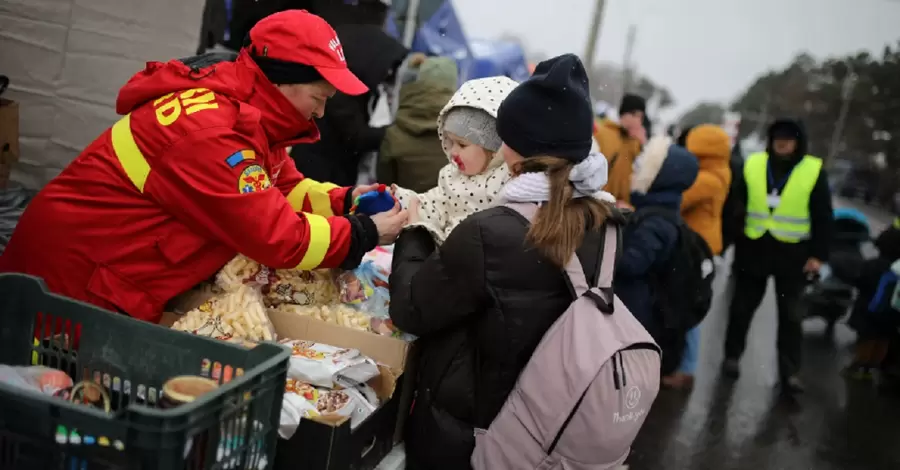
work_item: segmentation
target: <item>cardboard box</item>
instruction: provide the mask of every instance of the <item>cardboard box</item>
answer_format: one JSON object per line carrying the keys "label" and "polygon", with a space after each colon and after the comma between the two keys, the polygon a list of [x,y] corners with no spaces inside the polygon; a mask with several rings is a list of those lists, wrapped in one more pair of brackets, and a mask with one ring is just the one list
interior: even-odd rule
{"label": "cardboard box", "polygon": [[272,322],[279,337],[314,341],[339,347],[357,349],[365,355],[394,370],[401,373],[405,370],[411,343],[393,337],[347,328],[313,318],[273,310],[269,310],[269,317]]}
{"label": "cardboard box", "polygon": [[[393,337],[351,329],[309,317],[269,309],[269,317],[279,338],[315,341],[340,347],[357,349],[383,366],[381,375],[369,383],[382,399],[382,406],[355,429],[351,429],[349,420],[302,420],[295,435],[288,441],[281,440],[276,457],[275,469],[349,470],[374,469],[379,461],[402,439],[404,425],[410,411],[415,389],[415,358],[413,344]],[[171,326],[181,314],[195,308],[210,298],[211,292],[194,290],[177,297],[169,306],[170,313],[165,313],[161,325]]]}

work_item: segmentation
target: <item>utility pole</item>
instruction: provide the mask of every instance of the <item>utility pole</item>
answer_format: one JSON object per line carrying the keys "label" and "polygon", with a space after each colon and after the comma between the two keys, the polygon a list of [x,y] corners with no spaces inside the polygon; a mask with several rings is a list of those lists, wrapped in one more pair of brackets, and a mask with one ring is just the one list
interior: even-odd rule
{"label": "utility pole", "polygon": [[589,72],[593,70],[594,57],[596,48],[597,41],[599,36],[602,25],[606,0],[596,0],[596,2],[593,16],[589,31],[588,39],[584,59],[585,67]]}
{"label": "utility pole", "polygon": [[408,49],[412,46],[418,26],[419,9],[420,1],[418,0],[410,0],[407,9],[404,24],[404,28],[402,40],[403,45]]}
{"label": "utility pole", "polygon": [[632,24],[629,27],[627,35],[625,51],[623,59],[622,72],[622,90],[621,97],[631,91],[632,84],[634,76],[634,72],[632,64],[632,58],[637,35],[637,26]]}
{"label": "utility pole", "polygon": [[847,72],[842,84],[842,101],[838,119],[835,125],[827,158],[825,163],[831,163],[837,154],[839,145],[841,141],[852,96],[855,86],[857,77],[851,66]]}

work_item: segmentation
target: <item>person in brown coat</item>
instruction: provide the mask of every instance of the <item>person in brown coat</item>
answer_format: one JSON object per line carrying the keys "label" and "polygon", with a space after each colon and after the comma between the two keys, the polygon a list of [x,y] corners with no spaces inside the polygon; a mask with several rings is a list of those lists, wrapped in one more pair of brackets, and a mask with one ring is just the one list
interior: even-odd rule
{"label": "person in brown coat", "polygon": [[686,149],[697,157],[700,169],[698,176],[693,185],[683,194],[681,207],[682,215],[687,225],[705,240],[714,255],[720,255],[723,249],[722,236],[722,209],[727,196],[732,176],[730,166],[731,145],[729,136],[720,126],[706,124],[695,127],[687,134]]}
{"label": "person in brown coat", "polygon": [[616,197],[617,201],[630,203],[632,169],[635,160],[640,153],[642,146],[647,140],[647,131],[643,123],[646,106],[645,100],[641,97],[636,95],[626,94],[623,98],[619,111],[619,122],[617,123],[609,119],[602,120],[600,124],[596,126],[594,136],[599,146],[600,150],[607,158],[609,170],[609,180],[604,190]]}

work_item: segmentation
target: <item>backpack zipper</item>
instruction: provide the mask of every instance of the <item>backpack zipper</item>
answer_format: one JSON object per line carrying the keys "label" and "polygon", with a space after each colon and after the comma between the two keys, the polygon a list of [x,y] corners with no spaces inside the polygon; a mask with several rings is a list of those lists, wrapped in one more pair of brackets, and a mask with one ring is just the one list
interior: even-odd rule
{"label": "backpack zipper", "polygon": [[618,352],[612,356],[613,368],[613,381],[615,390],[620,390],[621,386],[619,378],[619,365],[617,359]]}

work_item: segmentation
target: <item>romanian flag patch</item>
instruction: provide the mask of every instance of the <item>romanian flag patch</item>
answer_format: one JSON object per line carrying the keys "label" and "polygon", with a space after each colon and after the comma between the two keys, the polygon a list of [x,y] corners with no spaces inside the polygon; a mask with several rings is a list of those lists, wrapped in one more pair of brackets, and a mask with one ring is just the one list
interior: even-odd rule
{"label": "romanian flag patch", "polygon": [[241,163],[248,160],[255,160],[255,151],[251,150],[241,150],[233,154],[226,158],[226,162],[231,168],[235,168]]}

